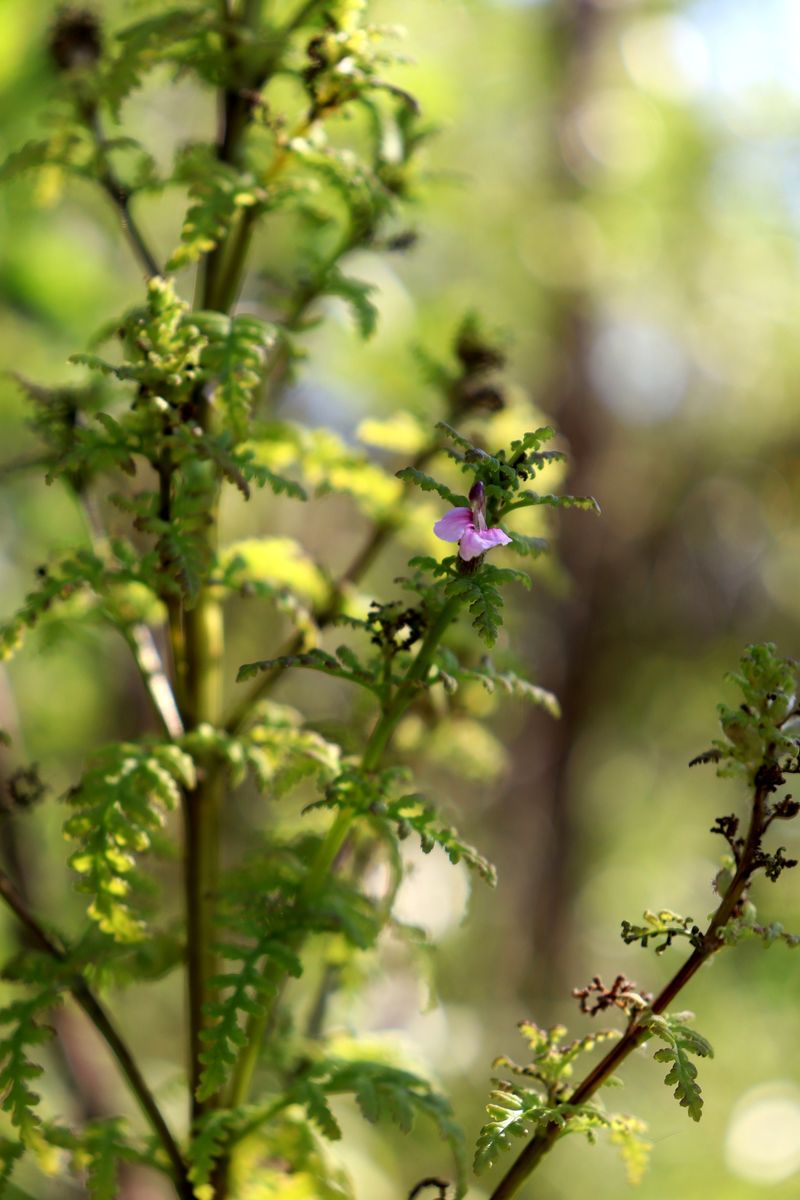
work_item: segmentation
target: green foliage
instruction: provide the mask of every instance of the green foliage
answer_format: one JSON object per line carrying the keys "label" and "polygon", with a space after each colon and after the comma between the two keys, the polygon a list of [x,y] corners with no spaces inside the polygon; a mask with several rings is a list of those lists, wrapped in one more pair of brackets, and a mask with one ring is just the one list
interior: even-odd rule
{"label": "green foliage", "polygon": [[201,355],[201,365],[207,377],[216,381],[211,399],[223,411],[225,421],[235,438],[242,439],[249,433],[249,420],[256,391],[263,381],[269,358],[277,343],[277,332],[274,326],[247,313],[230,316],[213,312],[195,312],[192,319],[208,342]]}
{"label": "green foliage", "polygon": [[123,743],[104,748],[66,799],[74,811],[65,824],[65,834],[80,845],[68,860],[78,875],[78,888],[92,897],[88,913],[104,932],[125,943],[144,937],[144,923],[133,907],[134,885],[141,882],[135,857],[151,848],[155,835],[163,826],[166,813],[178,806],[182,789],[196,786],[194,761],[177,746],[166,744],[141,744]]}
{"label": "green foliage", "polygon": [[67,126],[59,129],[49,138],[26,143],[21,149],[9,155],[0,167],[0,183],[4,183],[30,171],[55,167],[79,177],[96,178],[99,162],[97,148],[87,131],[79,127]]}
{"label": "green foliage", "polygon": [[126,1121],[120,1118],[111,1118],[90,1121],[75,1140],[72,1161],[73,1170],[84,1170],[90,1200],[117,1200],[119,1186],[118,1177],[120,1166],[126,1162],[153,1164],[153,1157],[134,1146]]}
{"label": "green foliage", "polygon": [[502,1155],[512,1149],[514,1138],[528,1138],[546,1130],[555,1130],[559,1137],[578,1132],[594,1142],[597,1131],[607,1132],[612,1143],[619,1148],[631,1182],[638,1182],[646,1165],[650,1144],[643,1138],[646,1128],[644,1123],[630,1116],[606,1113],[598,1103],[573,1105],[570,1101],[571,1089],[568,1083],[577,1059],[603,1042],[620,1036],[616,1030],[601,1031],[563,1044],[566,1027],[557,1025],[546,1031],[531,1022],[521,1022],[519,1027],[532,1053],[532,1060],[523,1066],[502,1055],[493,1066],[506,1068],[525,1084],[497,1079],[487,1109],[488,1120],[481,1129],[477,1142],[473,1165],[477,1175],[494,1165]]}
{"label": "green foliage", "polygon": [[336,268],[327,271],[319,287],[323,294],[334,295],[344,300],[351,309],[359,332],[364,339],[369,338],[375,331],[377,325],[378,311],[370,296],[375,289],[372,285],[345,275]]}
{"label": "green foliage", "polygon": [[[43,1074],[43,1068],[29,1058],[29,1048],[40,1046],[52,1037],[52,1029],[42,1022],[45,1016],[59,1002],[58,992],[49,987],[14,1001],[0,1009],[0,1026],[6,1030],[0,1051],[0,1092],[2,1109],[10,1115],[12,1125],[18,1130],[20,1142],[25,1145],[31,1142],[42,1123],[36,1109],[40,1097],[30,1088],[30,1083]],[[10,1168],[16,1155],[11,1151],[7,1160]]]}
{"label": "green foliage", "polygon": [[309,1115],[325,1137],[335,1140],[341,1137],[341,1131],[327,1103],[327,1095],[352,1094],[364,1118],[371,1123],[387,1121],[396,1125],[406,1134],[412,1131],[416,1116],[423,1116],[433,1122],[440,1136],[451,1148],[457,1173],[456,1194],[460,1198],[466,1191],[463,1134],[453,1118],[452,1109],[448,1101],[431,1087],[430,1083],[409,1071],[400,1069],[381,1062],[325,1058],[311,1066],[293,1087],[291,1097],[306,1106]]}
{"label": "green foliage", "polygon": [[644,924],[640,925],[634,924],[626,920],[622,921],[621,934],[622,940],[627,944],[638,942],[646,949],[650,940],[663,939],[655,948],[657,954],[662,954],[670,947],[675,938],[686,937],[692,946],[698,947],[702,945],[703,933],[691,917],[681,917],[670,910],[665,909],[658,912],[647,910],[643,913]]}
{"label": "green foliage", "polygon": [[190,204],[181,232],[181,244],[171,255],[166,264],[166,271],[177,271],[195,262],[217,246],[229,229],[237,213],[258,203],[266,197],[264,191],[256,185],[255,179],[249,174],[242,175],[228,164],[209,157],[199,164],[198,178],[193,181],[190,190]]}
{"label": "green foliage", "polygon": [[472,624],[484,642],[490,646],[494,645],[502,624],[503,603],[502,596],[496,584],[512,580],[521,582],[528,587],[532,586],[529,577],[522,572],[482,564],[481,570],[474,576],[456,576],[447,582],[445,592],[448,597],[460,597],[473,618]]}
{"label": "green foliage", "polygon": [[251,678],[262,672],[271,672],[277,668],[298,667],[316,671],[357,684],[376,694],[381,695],[381,685],[376,676],[361,665],[355,655],[345,647],[340,647],[336,657],[321,649],[315,648],[305,653],[274,658],[241,665],[237,674],[237,683]]}
{"label": "green foliage", "polygon": [[240,1113],[233,1109],[220,1108],[207,1110],[200,1116],[195,1132],[189,1146],[189,1178],[195,1189],[195,1195],[199,1197],[203,1194],[201,1189],[206,1188],[209,1183],[215,1163],[220,1156]]}
{"label": "green foliage", "polygon": [[[25,1146],[23,1142],[1,1137],[0,1142],[0,1188],[7,1188],[16,1163],[21,1159],[25,1152]],[[14,1200],[13,1190],[9,1193],[10,1200]]]}
{"label": "green foliage", "polygon": [[423,853],[430,853],[436,844],[443,849],[452,863],[456,864],[462,861],[491,886],[495,886],[497,879],[496,870],[492,864],[473,847],[462,839],[455,829],[441,823],[435,809],[422,797],[412,794],[390,801],[386,806],[385,817],[396,824],[398,835],[401,839],[407,837],[412,831],[418,835]]}
{"label": "green foliage", "polygon": [[743,915],[729,921],[721,932],[726,945],[733,946],[746,939],[758,939],[766,949],[779,942],[792,950],[800,945],[800,934],[794,934],[785,929],[781,922],[776,921],[763,925],[756,920],[755,907],[749,902],[744,905]]}
{"label": "green foliage", "polygon": [[[447,694],[470,682],[559,711],[554,696],[487,658],[467,667],[439,645],[462,608],[485,643],[494,645],[503,620],[503,587],[528,575],[478,559],[412,559],[414,605],[382,597],[370,607],[355,593],[367,566],[394,528],[415,536],[414,486],[456,507],[468,505],[458,479],[483,485],[490,527],[532,507],[597,508],[589,497],[557,496],[530,486],[564,454],[546,447],[554,430],[539,428],[493,452],[444,421],[435,430],[371,428],[373,442],[414,458],[396,477],[334,433],[254,419],[260,400],[277,400],[319,298],[336,296],[348,306],[363,338],[373,334],[378,315],[373,286],[352,276],[346,258],[355,249],[403,249],[414,232],[396,223],[401,201],[415,196],[417,151],[429,134],[412,97],[383,73],[395,60],[360,0],[286,4],[184,5],[150,13],[104,35],[91,62],[59,64],[59,89],[65,110],[50,137],[25,148],[4,172],[44,168],[94,181],[116,208],[149,279],[144,299],[73,362],[90,377],[86,387],[40,389],[26,383],[50,481],[64,481],[75,500],[127,530],[110,538],[95,528],[93,549],[69,554],[48,572],[0,637],[9,651],[27,628],[67,600],[116,624],[134,647],[134,626],[154,625],[153,648],[168,642],[162,679],[180,716],[173,741],[125,743],[100,751],[70,796],[66,834],[79,844],[70,861],[90,902],[90,927],[61,954],[22,953],[8,972],[37,991],[29,1007],[9,1006],[4,1103],[26,1141],[38,1130],[29,1082],[38,1072],[25,1051],[46,1036],[37,1016],[67,986],[116,986],[159,979],[188,956],[192,1020],[203,1006],[201,1072],[186,1154],[197,1200],[210,1200],[215,1163],[235,1147],[229,1194],[308,1194],[326,1200],[342,1194],[340,1175],[326,1164],[314,1131],[331,1140],[341,1136],[330,1098],[351,1093],[367,1121],[390,1121],[407,1133],[423,1114],[457,1153],[462,1194],[461,1139],[448,1104],[424,1079],[392,1065],[324,1050],[320,1022],[298,1047],[283,985],[303,972],[315,938],[338,967],[379,945],[402,871],[399,843],[413,834],[426,854],[437,847],[494,884],[494,869],[415,788],[409,771],[383,765],[391,737],[412,704],[422,699],[428,719],[448,706]],[[288,708],[240,704],[229,718],[215,698],[227,669],[210,636],[232,595],[270,597],[295,626],[289,652],[244,665],[238,678],[261,676],[255,695],[290,665],[357,684],[375,697],[379,713],[362,758],[309,728]],[[137,857],[162,845],[162,827],[179,800],[197,801],[199,835],[215,784],[227,793],[250,780],[272,802],[302,783],[315,785],[321,798],[305,807],[337,814],[327,832],[307,832],[297,809],[285,816],[265,803],[266,844],[219,879],[213,861],[219,849],[186,837],[188,948],[180,918],[148,931]],[[524,1067],[501,1058],[514,1082],[498,1081],[475,1163],[488,1166],[517,1134],[605,1131],[622,1149],[633,1177],[643,1166],[642,1124],[572,1100],[573,1064],[612,1032],[562,1043],[564,1031],[523,1024],[532,1059]],[[372,524],[355,567],[333,580],[289,539],[253,537],[217,551],[220,493],[227,484],[249,499],[254,486],[302,500],[308,490],[348,494]],[[102,127],[153,69],[164,67],[215,88],[221,126],[205,143],[180,148],[168,179],[159,179],[151,154],[131,138],[106,138]],[[503,355],[472,314],[455,334],[452,364],[426,363],[439,407],[452,421],[504,406]],[[170,1136],[155,1151],[138,1149],[119,1119],[48,1131],[49,1144],[69,1151],[94,1200],[111,1200],[120,1162],[148,1162],[164,1171]],[[189,195],[178,244],[164,270],[197,269],[197,312],[161,274],[137,226],[139,192],[170,185]],[[671,1018],[653,1018],[647,1028],[664,1039],[681,1103],[697,1107],[688,1056],[703,1042]],[[267,1099],[257,1106],[219,1107],[235,1070],[238,1087],[263,1040]],[[340,607],[369,647],[325,650],[315,644]],[[645,926],[625,926],[626,940],[698,935],[685,920],[663,912]],[[229,310],[247,271],[258,281],[258,304],[273,320]],[[378,899],[364,887],[364,871],[379,856],[389,863],[390,882]],[[548,547],[543,538],[511,530],[511,551],[533,559]],[[248,258],[250,239],[256,245],[281,243],[266,272]],[[779,853],[762,865],[772,879],[786,863]],[[257,1158],[248,1179],[248,1142]]]}
{"label": "green foliage", "polygon": [[541,505],[556,507],[576,507],[599,512],[597,502],[590,497],[558,496],[537,493],[522,486],[552,462],[564,457],[558,452],[541,451],[542,445],[555,436],[554,430],[547,425],[512,441],[508,450],[502,449],[493,454],[468,440],[443,420],[436,426],[448,440],[454,443],[455,449],[448,449],[448,454],[459,466],[461,470],[474,475],[475,481],[483,482],[488,500],[487,509],[487,522],[493,528],[509,513],[520,508]]}
{"label": "green foliage", "polygon": [[418,469],[411,467],[405,467],[397,472],[397,477],[418,487],[425,492],[434,492],[455,507],[467,507],[469,502],[467,497],[454,492],[448,487]]}
{"label": "green foliage", "polygon": [[525,700],[544,709],[555,718],[560,717],[560,707],[556,696],[548,690],[532,683],[509,670],[499,672],[490,657],[484,654],[477,666],[464,666],[448,648],[440,647],[437,656],[437,663],[441,679],[448,692],[456,692],[460,682],[479,681],[490,694],[499,692]]}
{"label": "green foliage", "polygon": [[797,714],[797,698],[800,679],[796,662],[779,656],[773,644],[750,645],[741,660],[739,672],[730,673],[729,678],[742,692],[743,702],[736,710],[721,704],[718,709],[723,738],[714,742],[712,750],[695,761],[714,761],[719,763],[718,774],[726,776],[742,777],[753,784],[762,768],[771,764],[782,765],[789,769],[797,753],[798,742],[791,723]]}
{"label": "green foliage", "polygon": [[224,60],[221,41],[217,33],[218,21],[216,11],[207,4],[172,7],[123,27],[116,35],[116,42],[105,61],[101,63],[101,78],[97,91],[116,117],[124,100],[143,83],[144,76],[158,65],[169,64],[183,71],[192,69],[202,80],[219,83],[224,74]]}
{"label": "green foliage", "polygon": [[[236,964],[235,968],[215,976],[211,985],[218,991],[225,991],[224,998],[209,1003],[204,1011],[208,1021],[201,1035],[204,1047],[199,1057],[203,1065],[197,1096],[201,1100],[211,1097],[223,1088],[242,1048],[247,1044],[247,1036],[240,1023],[241,1016],[259,1015],[276,994],[278,978],[287,973],[296,977],[302,973],[302,966],[295,954],[277,940],[264,914],[260,924],[257,919],[248,921],[245,932],[253,934],[250,944],[236,944],[228,940],[218,947],[219,957]],[[236,927],[240,933],[243,913],[239,912]],[[221,923],[229,923],[229,914],[223,913],[220,918]],[[280,971],[270,970],[276,965]]]}
{"label": "green foliage", "polygon": [[273,795],[283,795],[303,779],[314,775],[324,782],[334,778],[340,767],[341,755],[340,748],[313,730],[303,727],[301,715],[289,706],[267,702],[262,705],[241,735],[231,735],[204,723],[184,735],[180,743],[196,761],[220,761],[226,765],[232,787],[241,786],[250,772],[259,790],[270,790]]}
{"label": "green foliage", "polygon": [[423,852],[430,853],[438,844],[453,863],[462,862],[492,886],[497,882],[495,868],[452,827],[440,821],[435,807],[424,797],[403,791],[409,780],[409,772],[393,767],[376,773],[369,773],[347,765],[325,787],[323,799],[309,805],[306,809],[329,808],[356,812],[367,818],[375,830],[393,843],[397,838],[404,841],[412,832],[418,835]]}
{"label": "green foliage", "polygon": [[701,1091],[696,1079],[697,1069],[690,1057],[713,1057],[713,1050],[708,1041],[684,1023],[693,1015],[688,1013],[656,1015],[652,1013],[646,1015],[643,1024],[654,1036],[667,1043],[665,1047],[656,1051],[653,1057],[659,1062],[672,1064],[664,1080],[670,1086],[675,1085],[674,1096],[687,1111],[692,1120],[699,1121],[702,1114],[703,1101]]}
{"label": "green foliage", "polygon": [[38,588],[27,595],[20,610],[0,627],[0,658],[8,659],[20,648],[27,630],[34,627],[51,609],[54,604],[67,601],[85,588],[98,585],[104,574],[103,563],[97,556],[87,550],[78,550],[73,554],[65,556],[54,568],[40,568]]}

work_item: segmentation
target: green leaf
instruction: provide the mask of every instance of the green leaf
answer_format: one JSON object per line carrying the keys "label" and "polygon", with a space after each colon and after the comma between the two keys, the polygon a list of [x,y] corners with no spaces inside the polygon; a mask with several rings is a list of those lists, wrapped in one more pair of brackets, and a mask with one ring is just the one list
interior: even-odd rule
{"label": "green leaf", "polygon": [[181,232],[181,243],[171,255],[166,264],[166,271],[177,271],[195,262],[215,248],[227,233],[239,212],[265,201],[266,194],[250,173],[242,174],[228,164],[210,158],[204,165],[203,174],[190,185],[190,203]]}
{"label": "green leaf", "polygon": [[265,377],[271,354],[277,344],[278,332],[274,325],[250,314],[240,314],[230,317],[217,313],[193,312],[191,319],[208,340],[201,354],[200,367],[213,386],[212,400],[222,415],[225,423],[235,439],[240,440],[247,436],[251,411],[257,392]]}
{"label": "green leaf", "polygon": [[340,1140],[342,1136],[341,1129],[329,1106],[325,1090],[321,1085],[309,1079],[305,1079],[296,1084],[292,1091],[292,1099],[305,1106],[310,1121],[314,1123],[325,1138],[331,1141]]}
{"label": "green leaf", "polygon": [[190,1182],[197,1188],[196,1195],[200,1195],[199,1188],[208,1186],[216,1162],[221,1155],[233,1128],[242,1111],[237,1109],[217,1108],[203,1112],[196,1121],[193,1128],[193,1135],[188,1144],[189,1176]]}
{"label": "green leaf", "polygon": [[445,686],[452,691],[458,686],[458,680],[477,680],[492,694],[498,691],[523,699],[546,710],[554,718],[560,717],[561,711],[557,697],[550,691],[532,683],[511,671],[498,671],[488,654],[483,657],[479,666],[464,667],[450,651],[439,651],[439,667],[445,677]]}
{"label": "green leaf", "polygon": [[304,727],[299,713],[287,706],[270,703],[261,704],[259,713],[241,734],[233,735],[204,723],[185,735],[180,742],[198,762],[211,761],[223,762],[228,771],[233,788],[243,784],[249,772],[259,790],[271,789],[273,795],[285,794],[296,780],[314,774],[324,781],[334,778],[340,768],[341,752],[339,746],[325,739],[315,731]]}
{"label": "green leaf", "polygon": [[514,1090],[497,1089],[490,1094],[490,1101],[486,1109],[491,1119],[484,1124],[478,1136],[473,1162],[473,1168],[476,1175],[480,1175],[496,1163],[502,1154],[513,1149],[513,1138],[528,1138],[531,1134],[531,1116],[536,1122],[538,1118],[535,1110],[525,1108],[524,1102]]}
{"label": "green leaf", "polygon": [[650,940],[663,939],[656,947],[656,954],[662,954],[669,948],[676,937],[686,937],[694,947],[701,947],[704,933],[691,917],[682,917],[670,910],[665,909],[657,912],[646,910],[643,916],[644,924],[638,925],[623,919],[621,929],[621,936],[626,945],[637,941],[646,949]]}
{"label": "green leaf", "polygon": [[423,851],[427,853],[436,845],[442,848],[452,863],[464,862],[466,866],[473,870],[490,886],[496,886],[497,878],[495,867],[470,844],[462,839],[455,829],[440,822],[434,808],[418,795],[406,795],[388,803],[386,817],[395,823],[406,837],[412,829],[419,837]]}
{"label": "green leaf", "polygon": [[42,1023],[42,1019],[60,1000],[56,989],[49,987],[15,1001],[0,1009],[0,1028],[5,1028],[5,1035],[0,1042],[0,1106],[10,1117],[12,1125],[18,1130],[21,1143],[27,1146],[37,1134],[42,1121],[35,1110],[40,1098],[28,1085],[44,1073],[42,1067],[30,1060],[28,1048],[40,1046],[51,1038],[53,1029]]}
{"label": "green leaf", "polygon": [[335,657],[322,649],[316,648],[302,654],[281,656],[277,658],[258,661],[241,665],[237,674],[237,682],[241,682],[253,677],[260,672],[270,672],[276,669],[295,667],[313,670],[357,684],[376,694],[381,695],[381,684],[376,675],[362,666],[354,656],[356,666],[345,666]]}
{"label": "green leaf", "polygon": [[402,480],[416,485],[422,490],[428,492],[434,492],[444,499],[454,507],[469,507],[469,501],[467,497],[453,492],[452,490],[416,468],[410,466],[401,469],[396,472],[397,477]]}
{"label": "green leaf", "polygon": [[[217,948],[221,958],[237,962],[236,970],[215,976],[211,981],[212,987],[225,993],[221,999],[213,1001],[205,1006],[204,1013],[208,1021],[200,1035],[204,1047],[199,1056],[203,1067],[197,1092],[197,1099],[205,1100],[218,1093],[226,1084],[240,1052],[247,1040],[240,1018],[256,1016],[263,1012],[277,992],[278,982],[285,972],[298,977],[302,972],[302,966],[294,954],[274,938],[272,929],[268,923],[251,944],[224,943]],[[233,923],[229,912],[226,916],[226,925]]]}
{"label": "green leaf", "polygon": [[445,587],[447,597],[462,595],[472,618],[473,626],[487,645],[492,646],[495,642],[502,623],[502,597],[492,583],[492,578],[488,573],[488,568],[484,567],[477,575],[470,577],[462,577],[448,582]]}
{"label": "green leaf", "polygon": [[64,603],[85,590],[100,587],[105,574],[105,566],[100,558],[87,550],[78,550],[72,555],[65,556],[58,564],[39,573],[38,587],[26,596],[24,604],[13,617],[0,626],[0,659],[8,659],[21,647],[27,630],[34,627],[52,608],[55,604]]}
{"label": "green leaf", "polygon": [[190,5],[181,7],[172,7],[122,28],[116,35],[118,45],[104,64],[100,92],[116,119],[123,102],[134,90],[141,86],[145,75],[159,64],[170,63],[184,70],[191,70],[208,82],[220,84],[223,80],[224,52],[222,39],[215,34],[217,23],[216,10],[205,5]]}
{"label": "green leaf", "polygon": [[531,491],[520,492],[521,498],[505,506],[503,513],[509,512],[515,509],[533,506],[545,506],[559,508],[574,508],[599,514],[601,510],[599,505],[593,497],[579,497],[568,495],[542,494]]}
{"label": "green leaf", "polygon": [[121,942],[136,942],[145,936],[144,924],[132,907],[133,885],[142,881],[136,865],[136,857],[151,848],[154,838],[164,824],[167,813],[179,805],[182,788],[194,786],[195,770],[192,760],[174,744],[121,744],[106,747],[66,798],[74,811],[64,825],[66,836],[80,844],[68,860],[78,875],[78,889],[92,897],[88,913],[104,932]]}
{"label": "green leaf", "polygon": [[377,308],[370,298],[371,294],[375,290],[374,285],[346,276],[337,268],[330,271],[325,275],[321,290],[323,294],[335,295],[344,300],[350,308],[356,323],[357,328],[362,338],[366,339],[372,336],[376,329],[378,314]]}
{"label": "green leaf", "polygon": [[80,1139],[82,1152],[89,1158],[86,1177],[90,1200],[118,1200],[118,1174],[121,1163],[136,1158],[125,1135],[125,1121],[120,1118],[91,1121],[83,1131]]}
{"label": "green leaf", "polygon": [[699,1121],[702,1114],[703,1101],[700,1087],[696,1079],[698,1070],[689,1056],[704,1057],[713,1057],[713,1050],[709,1042],[683,1022],[690,1014],[651,1014],[643,1020],[643,1025],[655,1036],[667,1043],[665,1047],[656,1051],[654,1057],[656,1061],[672,1064],[664,1080],[669,1086],[674,1086],[674,1095],[682,1107],[686,1108],[691,1119]]}
{"label": "green leaf", "polygon": [[423,1116],[433,1121],[440,1135],[449,1145],[453,1154],[457,1173],[457,1197],[463,1196],[465,1191],[464,1152],[463,1133],[455,1121],[448,1101],[433,1089],[427,1081],[412,1073],[381,1062],[329,1058],[311,1067],[303,1084],[314,1083],[326,1094],[352,1093],[365,1119],[373,1123],[385,1120],[395,1124],[406,1134],[412,1130],[416,1116]]}

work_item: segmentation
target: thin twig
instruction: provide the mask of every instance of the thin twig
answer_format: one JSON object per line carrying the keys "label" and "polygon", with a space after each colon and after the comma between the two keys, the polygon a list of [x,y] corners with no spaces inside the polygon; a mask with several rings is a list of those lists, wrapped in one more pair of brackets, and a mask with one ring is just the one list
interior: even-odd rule
{"label": "thin twig", "polygon": [[93,109],[87,120],[101,158],[102,165],[99,183],[118,210],[123,230],[135,255],[145,270],[147,277],[161,276],[162,271],[130,211],[131,191],[123,185],[116,175],[106,155],[106,145],[97,110]]}
{"label": "thin twig", "polygon": [[[109,615],[128,645],[148,695],[167,735],[175,740],[184,734],[184,725],[170,680],[149,627],[142,622],[128,623],[114,619],[113,609]],[[107,535],[96,506],[91,497],[84,491],[75,489],[75,493],[85,517],[89,535],[93,544],[105,542]]]}
{"label": "thin twig", "polygon": [[[614,1073],[620,1064],[650,1035],[643,1018],[649,1012],[657,1014],[664,1012],[705,962],[721,949],[724,943],[719,936],[744,896],[752,875],[765,826],[765,806],[769,789],[761,787],[756,790],[748,833],[738,868],[707,928],[700,943],[664,987],[648,1009],[634,1015],[622,1037],[584,1079],[570,1096],[568,1102],[572,1106],[584,1105]],[[562,1127],[551,1122],[532,1138],[491,1193],[490,1200],[511,1200],[563,1132]]]}
{"label": "thin twig", "polygon": [[148,626],[140,623],[129,626],[122,631],[130,647],[148,694],[168,736],[175,741],[184,734],[184,726],[171,685],[151,631]]}
{"label": "thin twig", "polygon": [[[148,1085],[145,1080],[128,1046],[84,977],[77,971],[68,984],[69,990],[108,1046],[139,1105],[145,1118],[160,1142],[171,1164],[178,1194],[185,1200],[192,1200],[193,1190],[188,1178],[187,1169],[179,1148]],[[18,890],[6,874],[0,871],[0,896],[24,927],[35,947],[59,963],[68,963],[68,955],[45,930],[29,910]]]}

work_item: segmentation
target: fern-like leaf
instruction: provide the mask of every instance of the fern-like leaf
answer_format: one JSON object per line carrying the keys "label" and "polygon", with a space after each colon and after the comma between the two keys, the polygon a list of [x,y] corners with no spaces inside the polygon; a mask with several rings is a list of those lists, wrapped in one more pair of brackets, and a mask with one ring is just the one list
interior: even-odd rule
{"label": "fern-like leaf", "polygon": [[18,1129],[21,1143],[28,1144],[36,1135],[42,1121],[36,1111],[40,1097],[32,1090],[30,1083],[43,1074],[43,1068],[29,1058],[29,1047],[41,1046],[52,1037],[52,1029],[43,1023],[43,1016],[58,1003],[58,992],[50,987],[15,1001],[0,1010],[0,1026],[7,1030],[0,1044],[0,1093],[2,1109],[10,1115],[12,1125]]}
{"label": "fern-like leaf", "polygon": [[674,1095],[693,1121],[701,1120],[703,1101],[700,1087],[697,1081],[697,1069],[690,1056],[701,1057],[713,1057],[713,1049],[705,1038],[684,1023],[689,1014],[650,1014],[645,1023],[648,1030],[655,1036],[667,1043],[665,1047],[655,1051],[654,1058],[659,1062],[671,1064],[664,1082],[674,1087]]}
{"label": "fern-like leaf", "polygon": [[133,882],[137,881],[136,856],[148,850],[167,813],[179,804],[182,788],[195,786],[195,765],[186,754],[173,744],[152,745],[116,744],[105,749],[66,798],[75,811],[65,824],[66,835],[81,845],[72,855],[69,863],[79,876],[78,889],[92,896],[88,912],[103,931],[122,942],[136,941],[144,936],[144,924],[132,909],[130,898]]}

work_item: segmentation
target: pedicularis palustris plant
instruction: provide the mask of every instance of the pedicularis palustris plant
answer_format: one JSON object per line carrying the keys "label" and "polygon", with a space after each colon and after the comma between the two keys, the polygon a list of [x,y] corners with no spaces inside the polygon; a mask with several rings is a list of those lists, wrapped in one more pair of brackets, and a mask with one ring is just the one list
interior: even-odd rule
{"label": "pedicularis palustris plant", "polygon": [[[6,657],[16,652],[29,628],[52,619],[103,622],[120,633],[142,678],[159,733],[87,751],[86,768],[63,799],[74,884],[86,899],[84,919],[69,929],[32,910],[18,880],[0,875],[0,894],[22,925],[22,948],[4,972],[16,994],[1,1012],[0,1089],[9,1124],[1,1144],[3,1182],[27,1153],[76,1172],[96,1200],[117,1196],[117,1167],[128,1161],[161,1173],[183,1200],[279,1193],[339,1196],[348,1185],[324,1146],[342,1135],[330,1098],[350,1094],[368,1121],[392,1121],[409,1134],[417,1117],[430,1119],[456,1155],[455,1187],[467,1190],[461,1137],[446,1099],[414,1071],[326,1028],[330,998],[387,931],[405,932],[392,909],[409,837],[493,882],[493,869],[419,790],[393,735],[412,709],[446,723],[475,683],[557,709],[555,699],[489,656],[502,622],[504,589],[530,580],[509,562],[547,550],[536,521],[544,506],[595,508],[594,501],[540,491],[538,479],[563,461],[546,426],[496,445],[505,399],[502,354],[471,317],[456,331],[451,362],[423,361],[438,424],[407,413],[366,422],[363,439],[390,449],[399,432],[414,441],[413,461],[393,473],[329,431],[275,416],[275,402],[302,349],[303,332],[327,295],[345,301],[365,337],[377,319],[370,287],[347,274],[352,251],[398,252],[414,242],[403,212],[416,192],[417,153],[429,134],[414,99],[393,78],[390,31],[371,26],[365,0],[225,1],[154,11],[111,33],[85,11],[63,10],[49,40],[59,82],[50,134],[13,155],[3,172],[82,177],[107,194],[145,279],[141,294],[73,361],[71,381],[49,389],[22,378],[49,483],[67,490],[86,513],[86,541],[39,569],[35,586],[0,638]],[[797,668],[762,646],[748,651],[738,677],[745,702],[721,717],[724,737],[707,756],[742,781],[747,812],[717,821],[728,852],[715,882],[718,904],[706,926],[664,911],[623,927],[624,939],[663,948],[684,938],[690,955],[655,1000],[622,976],[606,987],[598,977],[576,994],[585,1013],[617,1009],[625,1028],[564,1042],[565,1030],[522,1023],[531,1061],[521,1066],[504,1057],[474,1163],[480,1172],[522,1137],[527,1142],[493,1195],[511,1197],[552,1145],[566,1133],[608,1131],[636,1177],[647,1153],[640,1121],[606,1112],[598,1094],[628,1054],[650,1039],[680,1102],[696,1120],[702,1103],[693,1060],[712,1051],[671,1003],[707,959],[745,936],[793,942],[778,926],[759,926],[748,890],[758,872],[773,880],[792,862],[764,842],[769,827],[799,810],[782,786],[798,761]],[[78,1126],[40,1102],[31,1085],[52,1010],[74,1001],[102,1036],[141,1113],[94,1115]],[[185,1068],[185,1118],[168,1113],[129,1046],[109,997],[174,972],[186,973],[185,1028],[175,1030],[176,1069]],[[163,65],[217,95],[219,121],[208,142],[181,145],[166,177],[141,142],[118,133],[127,98]],[[362,544],[338,577],[274,534],[286,506],[335,490],[348,494],[369,518]],[[289,671],[307,671],[345,682],[365,698],[338,737],[326,736],[270,694]],[[162,262],[138,221],[139,195],[177,187],[189,193],[177,248]],[[220,502],[226,489],[273,492],[268,535],[229,545],[220,540]],[[247,857],[220,867],[232,790],[255,786],[270,803],[270,824],[246,837]],[[431,527],[455,552],[417,554],[385,593],[365,597],[358,586],[387,544],[400,536],[432,551]],[[226,615],[244,601],[261,607],[261,642],[237,673],[226,649]],[[175,846],[169,869],[181,880],[181,918],[163,915],[146,862]],[[22,769],[9,791],[7,819],[16,820],[38,789]],[[612,1048],[576,1085],[575,1060],[608,1039]],[[223,684],[240,681],[226,707]]]}

